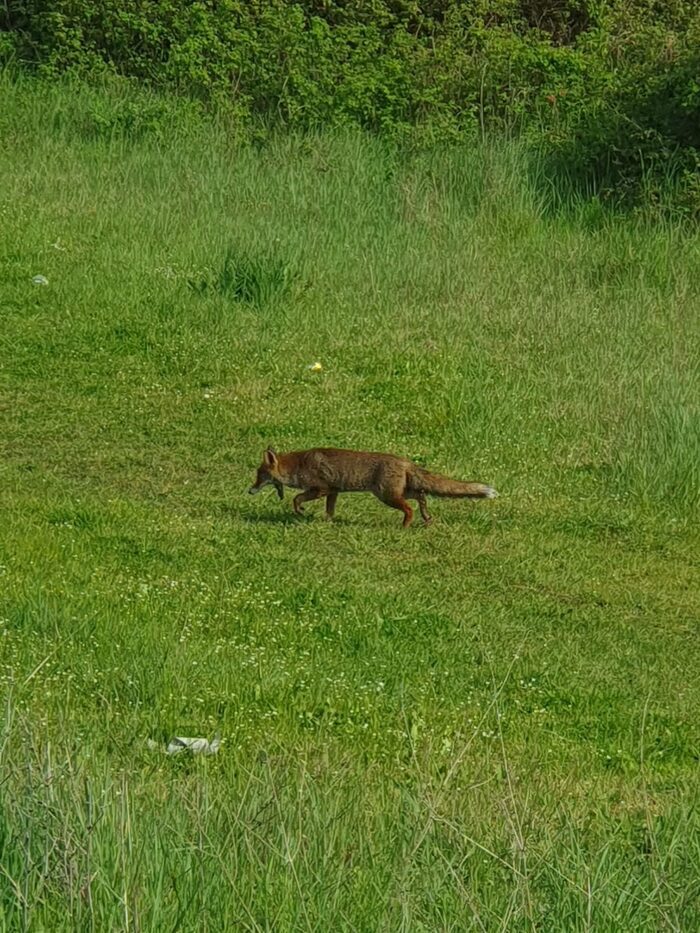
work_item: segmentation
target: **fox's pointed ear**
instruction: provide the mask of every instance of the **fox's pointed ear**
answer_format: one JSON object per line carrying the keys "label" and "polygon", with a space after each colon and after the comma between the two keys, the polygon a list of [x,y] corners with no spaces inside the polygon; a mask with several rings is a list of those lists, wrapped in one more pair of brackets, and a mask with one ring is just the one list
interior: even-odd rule
{"label": "fox's pointed ear", "polygon": [[278,460],[277,455],[275,451],[272,447],[268,447],[263,456],[264,462],[267,467],[272,467],[276,466]]}

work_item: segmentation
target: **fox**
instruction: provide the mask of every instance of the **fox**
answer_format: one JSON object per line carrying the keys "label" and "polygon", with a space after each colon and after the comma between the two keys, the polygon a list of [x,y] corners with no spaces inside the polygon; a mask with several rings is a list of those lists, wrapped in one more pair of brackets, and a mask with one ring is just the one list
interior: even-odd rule
{"label": "fox", "polygon": [[428,526],[432,521],[427,506],[427,495],[452,498],[491,499],[499,496],[495,489],[483,483],[458,481],[439,474],[432,473],[405,458],[390,454],[332,448],[317,448],[278,454],[271,446],[265,450],[254,482],[247,491],[252,495],[259,493],[265,486],[272,485],[283,500],[285,486],[301,490],[293,499],[293,510],[298,515],[304,514],[303,504],[325,497],[325,512],[327,519],[333,520],[338,495],[342,492],[371,492],[385,505],[403,512],[403,528],[408,528],[413,520],[413,510],[407,499],[417,501],[423,521]]}

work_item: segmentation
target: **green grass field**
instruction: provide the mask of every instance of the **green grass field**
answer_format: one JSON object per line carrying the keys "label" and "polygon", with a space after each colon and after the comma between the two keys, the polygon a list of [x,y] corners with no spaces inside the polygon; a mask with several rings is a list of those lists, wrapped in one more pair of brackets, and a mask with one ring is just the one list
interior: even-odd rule
{"label": "green grass field", "polygon": [[[288,138],[248,147],[171,103],[169,126],[152,100],[0,80],[0,676],[5,714],[0,752],[0,921],[6,930],[405,930],[694,930],[700,928],[699,706],[700,255],[698,235],[608,215],[593,203],[561,206],[532,157],[505,143],[411,155],[359,134]],[[324,523],[318,503],[300,520],[272,493],[245,495],[266,444],[282,450],[333,444],[401,453],[444,473],[495,484],[501,498],[485,503],[431,500],[435,525],[401,531],[401,516],[367,495],[340,497],[335,524]],[[216,757],[169,757],[146,744],[219,732],[224,742]]]}

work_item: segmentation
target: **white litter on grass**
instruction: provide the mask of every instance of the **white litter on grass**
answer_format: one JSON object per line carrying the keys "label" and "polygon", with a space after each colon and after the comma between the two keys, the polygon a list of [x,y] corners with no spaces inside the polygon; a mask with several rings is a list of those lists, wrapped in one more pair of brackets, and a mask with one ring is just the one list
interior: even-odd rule
{"label": "white litter on grass", "polygon": [[217,736],[209,742],[206,738],[179,737],[173,738],[168,745],[166,750],[167,754],[172,755],[178,754],[184,751],[188,751],[193,754],[213,755],[218,752],[221,742],[221,738]]}
{"label": "white litter on grass", "polygon": [[[219,750],[221,743],[221,738],[217,735],[210,741],[202,737],[188,737],[176,736],[172,738],[165,749],[165,753],[169,755],[176,755],[184,752],[188,752],[193,755],[201,754],[207,756],[216,754]],[[162,745],[149,738],[146,742],[147,747],[153,751],[163,750]]]}
{"label": "white litter on grass", "polygon": [[41,275],[35,275],[32,279],[33,284],[45,286],[49,284],[48,280],[45,276]]}

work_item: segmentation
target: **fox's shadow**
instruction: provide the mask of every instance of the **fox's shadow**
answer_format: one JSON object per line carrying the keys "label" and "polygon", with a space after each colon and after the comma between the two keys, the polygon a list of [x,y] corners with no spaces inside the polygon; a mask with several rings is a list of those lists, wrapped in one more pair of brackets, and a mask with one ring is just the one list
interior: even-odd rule
{"label": "fox's shadow", "polygon": [[297,516],[293,513],[262,513],[257,515],[249,514],[238,516],[245,524],[262,524],[293,525],[308,521],[311,516]]}
{"label": "fox's shadow", "polygon": [[294,525],[312,523],[319,523],[331,525],[349,525],[355,523],[345,518],[335,518],[329,522],[320,515],[310,512],[301,516],[297,515],[293,512],[249,514],[242,515],[233,509],[228,509],[227,513],[231,516],[236,515],[243,523],[254,525],[262,524],[281,525]]}

